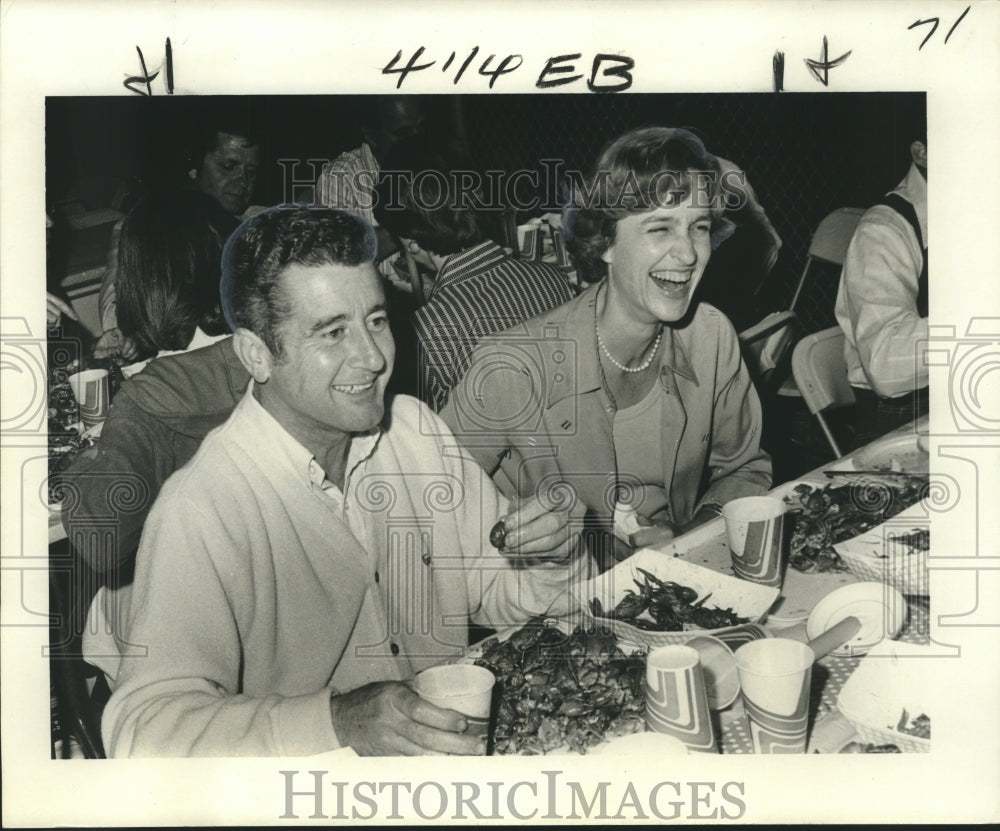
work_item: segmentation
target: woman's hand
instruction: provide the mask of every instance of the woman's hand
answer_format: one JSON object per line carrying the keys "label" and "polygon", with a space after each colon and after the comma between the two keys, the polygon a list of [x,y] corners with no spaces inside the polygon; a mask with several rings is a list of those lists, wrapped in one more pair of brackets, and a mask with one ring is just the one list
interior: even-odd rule
{"label": "woman's hand", "polygon": [[137,347],[131,338],[126,338],[118,328],[108,330],[103,333],[95,346],[93,356],[97,358],[106,358],[119,356],[128,362],[135,359],[138,353]]}
{"label": "woman's hand", "polygon": [[667,543],[679,535],[680,531],[674,523],[663,517],[655,520],[636,512],[635,517],[639,525],[644,527],[630,535],[629,541],[633,548],[654,547]]}
{"label": "woman's hand", "polygon": [[57,297],[50,293],[46,293],[47,313],[47,328],[52,329],[58,326],[61,316],[65,315],[73,320],[79,320],[78,316],[72,307]]}

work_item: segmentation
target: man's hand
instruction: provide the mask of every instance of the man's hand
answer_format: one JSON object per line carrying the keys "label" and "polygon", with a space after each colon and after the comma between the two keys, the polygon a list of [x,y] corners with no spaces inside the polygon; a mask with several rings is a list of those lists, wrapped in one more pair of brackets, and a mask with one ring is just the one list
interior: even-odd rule
{"label": "man's hand", "polygon": [[464,733],[468,726],[466,719],[454,711],[440,708],[422,699],[405,683],[388,681],[372,683],[345,694],[332,696],[330,702],[332,723],[342,745],[351,747],[360,755],[485,755],[486,747],[482,738]]}
{"label": "man's hand", "polygon": [[506,533],[502,552],[507,556],[537,559],[555,562],[566,562],[579,548],[584,507],[578,500],[572,500],[572,507],[563,507],[562,501],[538,495],[511,503],[511,510],[505,518]]}

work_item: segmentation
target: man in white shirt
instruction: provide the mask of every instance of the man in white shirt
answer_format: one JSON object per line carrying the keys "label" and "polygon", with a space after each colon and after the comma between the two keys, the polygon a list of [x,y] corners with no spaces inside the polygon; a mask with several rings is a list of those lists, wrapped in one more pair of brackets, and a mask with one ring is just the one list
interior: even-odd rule
{"label": "man in white shirt", "polygon": [[[371,226],[355,216],[331,210],[277,209],[246,222],[226,246],[222,293],[236,353],[252,377],[246,393],[228,420],[207,436],[191,461],[166,482],[145,524],[131,594],[120,601],[125,624],[119,645],[124,651],[101,726],[109,755],[308,755],[348,745],[361,754],[484,753],[483,741],[469,734],[465,717],[425,702],[405,682],[418,670],[462,655],[468,621],[497,628],[568,609],[567,587],[592,573],[567,514],[531,498],[512,508],[427,406],[402,395],[385,407],[384,394],[396,351],[387,322],[382,283],[374,268],[375,236]],[[506,546],[498,551],[488,543],[492,524],[509,513]]]}
{"label": "man in white shirt", "polygon": [[837,319],[845,335],[845,355],[850,383],[857,401],[857,443],[865,443],[927,412],[928,368],[922,360],[919,345],[928,335],[927,283],[928,273],[927,178],[927,147],[925,129],[910,146],[911,167],[896,189],[862,216],[845,258],[835,309]]}
{"label": "man in white shirt", "polygon": [[316,185],[316,200],[319,204],[336,209],[350,212],[362,217],[377,229],[380,254],[378,267],[381,273],[393,282],[398,280],[391,257],[385,255],[396,249],[396,241],[391,235],[379,229],[374,213],[375,190],[381,169],[380,163],[399,141],[412,137],[424,129],[425,113],[419,97],[407,95],[378,96],[361,104],[360,125],[363,140],[359,147],[347,151],[324,165]]}

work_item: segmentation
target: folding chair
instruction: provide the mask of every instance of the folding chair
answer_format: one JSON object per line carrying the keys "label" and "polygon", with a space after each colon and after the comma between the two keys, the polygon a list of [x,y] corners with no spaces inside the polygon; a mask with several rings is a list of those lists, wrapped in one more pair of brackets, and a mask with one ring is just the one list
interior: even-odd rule
{"label": "folding chair", "polygon": [[822,262],[842,267],[849,244],[864,210],[860,208],[845,208],[837,209],[828,215],[819,223],[811,241],[804,268],[789,309],[795,312],[808,277],[816,271],[816,267]]}
{"label": "folding chair", "polygon": [[810,412],[815,415],[836,457],[840,458],[843,454],[822,412],[830,408],[852,406],[855,401],[854,393],[848,382],[846,362],[844,356],[844,335],[841,329],[837,326],[804,337],[796,346],[792,355],[792,371],[795,382]]}
{"label": "folding chair", "polygon": [[795,313],[791,311],[770,313],[757,324],[739,333],[739,339],[743,358],[760,394],[770,392],[784,380],[788,359],[797,334],[798,322]]}
{"label": "folding chair", "polygon": [[[838,269],[843,265],[850,242],[864,209],[845,207],[834,210],[819,223],[811,241],[805,264],[790,305],[789,310],[796,313],[802,331],[811,332],[823,326],[813,322],[811,326],[808,321],[809,316],[800,305],[807,282],[815,283],[815,275],[825,270],[828,274],[833,266]],[[792,377],[787,377],[776,392],[781,396],[795,398],[802,396]],[[824,303],[831,319],[836,295],[836,283],[823,287]],[[837,280],[839,284],[839,271],[837,271]]]}
{"label": "folding chair", "polygon": [[102,703],[100,694],[91,691],[90,678],[96,675],[102,692],[106,692],[100,673],[84,661],[80,654],[80,639],[74,632],[73,588],[68,574],[49,567],[50,611],[52,618],[50,629],[50,654],[49,663],[53,690],[56,697],[62,735],[58,737],[65,743],[73,739],[78,743],[85,759],[105,758],[100,729]]}

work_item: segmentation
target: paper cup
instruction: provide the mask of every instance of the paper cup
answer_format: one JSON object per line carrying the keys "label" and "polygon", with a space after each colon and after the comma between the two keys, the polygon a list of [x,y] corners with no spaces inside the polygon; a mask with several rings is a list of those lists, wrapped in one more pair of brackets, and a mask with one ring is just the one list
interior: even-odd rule
{"label": "paper cup", "polygon": [[811,670],[815,655],[809,646],[801,642],[783,638],[771,638],[747,643],[735,652],[737,669],[753,746],[756,753],[804,753],[806,748],[811,675]]}
{"label": "paper cup", "polygon": [[103,369],[92,369],[72,374],[66,379],[79,406],[80,418],[86,428],[90,428],[104,421],[107,416],[109,404],[109,378],[108,371]]}
{"label": "paper cup", "polygon": [[786,524],[785,520],[786,506],[783,501],[772,497],[761,496],[737,499],[725,504],[722,513],[725,523],[733,570],[737,577],[769,586],[780,586],[782,582],[783,558]]}
{"label": "paper cup", "polygon": [[493,689],[496,677],[485,667],[469,664],[451,664],[433,667],[418,673],[414,680],[414,689],[421,698],[439,707],[456,711],[465,716],[469,724],[468,732],[486,738],[488,734]]}
{"label": "paper cup", "polygon": [[759,624],[744,624],[719,630],[714,633],[714,637],[723,642],[734,652],[741,646],[746,643],[771,637],[770,632]]}
{"label": "paper cup", "polygon": [[692,638],[685,644],[698,652],[709,708],[714,711],[724,709],[734,702],[739,693],[739,682],[733,650],[722,639],[709,635],[699,635]]}
{"label": "paper cup", "polygon": [[688,646],[668,645],[653,650],[647,655],[645,692],[647,729],[679,738],[691,751],[706,752],[718,752],[710,715],[706,688],[697,650]]}

